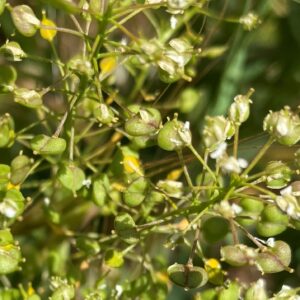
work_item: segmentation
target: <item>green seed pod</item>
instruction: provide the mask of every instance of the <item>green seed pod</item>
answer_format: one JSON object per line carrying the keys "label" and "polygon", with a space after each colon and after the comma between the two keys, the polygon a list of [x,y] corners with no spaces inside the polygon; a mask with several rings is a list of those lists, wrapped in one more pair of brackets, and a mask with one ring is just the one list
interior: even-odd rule
{"label": "green seed pod", "polygon": [[14,92],[14,101],[24,106],[29,108],[36,109],[41,108],[41,107],[43,104],[42,97],[39,93],[34,90],[30,90],[25,88],[15,88],[13,92]]}
{"label": "green seed pod", "polygon": [[0,148],[5,147],[10,147],[13,145],[14,141],[15,134],[14,129],[14,122],[11,116],[7,113],[6,114],[0,117]]}
{"label": "green seed pod", "polygon": [[172,120],[165,123],[163,127],[161,128],[158,134],[157,140],[159,147],[167,151],[171,151],[178,150],[190,145],[192,140],[192,137],[188,122],[184,123],[180,121],[179,122],[176,118]]}
{"label": "green seed pod", "polygon": [[287,229],[287,225],[282,224],[278,223],[266,222],[261,222],[257,223],[256,229],[259,235],[263,236],[264,237],[271,237],[279,234],[283,232]]}
{"label": "green seed pod", "polygon": [[127,213],[122,213],[118,215],[117,215],[114,222],[115,230],[118,236],[127,243],[132,244],[136,244],[139,240],[139,235],[136,228],[136,225],[132,217]]}
{"label": "green seed pod", "polygon": [[245,226],[249,226],[257,222],[259,218],[259,216],[264,207],[264,206],[263,202],[255,199],[249,198],[244,198],[243,200],[242,198],[238,205],[242,208],[242,210],[235,219],[242,225]]}
{"label": "green seed pod", "polygon": [[252,264],[257,254],[255,251],[255,249],[242,244],[237,244],[235,245],[231,245],[223,246],[220,251],[222,259],[232,266],[243,266],[248,264]]}
{"label": "green seed pod", "polygon": [[194,300],[217,300],[218,292],[217,294],[217,289],[213,288],[214,289],[209,289],[205,290],[202,292],[196,294]]}
{"label": "green seed pod", "polygon": [[91,78],[89,77],[93,76],[94,72],[91,62],[85,58],[75,56],[68,62],[68,66],[69,70],[73,72],[79,76],[83,76],[86,78]]}
{"label": "green seed pod", "polygon": [[93,181],[92,190],[92,197],[93,201],[96,205],[100,207],[104,206],[104,205],[108,198],[108,193],[110,190],[110,184],[108,176],[105,173],[98,178]]}
{"label": "green seed pod", "polygon": [[257,255],[256,263],[258,268],[264,273],[275,273],[290,269],[288,267],[291,261],[291,250],[290,246],[286,243],[282,241],[275,241],[274,245],[272,247],[268,247],[267,251],[262,252]]}
{"label": "green seed pod", "polygon": [[233,122],[239,125],[247,120],[250,114],[250,104],[253,102],[249,98],[254,91],[253,89],[249,90],[249,91],[247,95],[239,95],[234,98],[234,103],[232,103],[229,109],[229,119]]}
{"label": "green seed pod", "polygon": [[281,211],[277,206],[272,204],[269,204],[265,206],[261,214],[261,220],[264,222],[270,222],[279,224],[288,225],[288,220],[289,220],[288,216]]}
{"label": "green seed pod", "polygon": [[10,172],[10,166],[4,164],[0,164],[0,191],[2,191],[6,190],[7,186],[9,182]]}
{"label": "green seed pod", "polygon": [[17,42],[13,41],[7,41],[5,44],[0,47],[0,52],[7,60],[16,61],[21,61],[25,56],[26,58],[26,53],[23,51],[21,47]]}
{"label": "green seed pod", "polygon": [[14,6],[11,12],[11,16],[14,24],[18,31],[23,35],[29,37],[33,36],[36,32],[40,25],[40,21],[39,20],[35,15],[33,11],[29,6],[25,5]]}
{"label": "green seed pod", "polygon": [[228,221],[224,218],[220,217],[211,217],[204,221],[201,227],[202,232],[205,240],[210,243],[214,243],[224,238],[228,232],[229,230],[229,225]]}
{"label": "green seed pod", "polygon": [[12,160],[11,165],[11,173],[10,180],[13,185],[17,185],[21,183],[26,177],[27,176],[32,164],[31,160],[26,156],[24,155],[20,155],[18,156]]}
{"label": "green seed pod", "polygon": [[222,116],[218,116],[212,117],[208,116],[205,118],[205,122],[203,132],[203,141],[205,148],[211,152],[212,152],[217,149],[218,146],[233,136],[235,129],[233,123],[227,119],[226,119]]}
{"label": "green seed pod", "polygon": [[207,273],[206,272],[203,268],[195,266],[179,264],[176,263],[170,266],[169,266],[167,270],[170,280],[174,283],[178,285],[187,289],[191,289],[200,287],[206,284],[208,279]]}
{"label": "green seed pod", "polygon": [[9,189],[5,194],[0,205],[0,212],[4,217],[8,219],[7,222],[10,223],[23,213],[24,209],[24,198],[21,192],[15,189]]}
{"label": "green seed pod", "polygon": [[108,249],[105,254],[105,264],[110,267],[114,268],[118,268],[120,267],[124,264],[123,253],[116,250],[112,249]]}
{"label": "green seed pod", "polygon": [[222,288],[218,296],[218,300],[236,300],[240,299],[240,292],[241,288],[239,284],[236,282],[230,282],[229,286],[225,288]]}
{"label": "green seed pod", "polygon": [[269,299],[265,288],[265,283],[263,279],[259,279],[258,281],[253,283],[247,290],[245,294],[245,300],[267,300]]}
{"label": "green seed pod", "polygon": [[21,261],[21,255],[20,248],[14,244],[14,241],[10,231],[5,229],[6,230],[0,230],[0,274],[3,275],[8,274],[14,272],[19,269],[19,264]]}
{"label": "green seed pod", "polygon": [[169,12],[174,14],[183,13],[183,11],[189,7],[194,1],[192,0],[169,0],[167,1],[168,7]]}
{"label": "green seed pod", "polygon": [[141,136],[137,137],[133,137],[131,140],[132,144],[132,146],[137,149],[142,149],[153,146],[155,144],[155,140],[151,137],[147,136]]}
{"label": "green seed pod", "polygon": [[139,177],[139,178],[133,181],[128,187],[124,193],[124,201],[128,206],[133,207],[137,206],[141,204],[145,198],[146,194],[146,191],[148,187],[148,181],[143,177]]}
{"label": "green seed pod", "polygon": [[34,137],[30,142],[32,150],[37,153],[41,155],[56,155],[61,154],[65,151],[66,147],[66,142],[64,139],[56,137],[50,137],[46,135],[42,134]]}
{"label": "green seed pod", "polygon": [[269,133],[278,143],[288,146],[291,146],[297,143],[300,139],[300,118],[296,113],[291,112],[290,107],[286,106],[283,109],[277,112],[271,112],[265,117],[263,125],[263,129]]}
{"label": "green seed pod", "polygon": [[94,116],[100,123],[104,124],[109,125],[115,122],[116,122],[117,118],[116,118],[114,113],[112,109],[107,105],[103,103],[102,103],[96,107],[93,112]]}
{"label": "green seed pod", "polygon": [[161,123],[161,116],[160,112],[156,109],[152,108],[140,108],[139,112],[134,115],[128,119],[125,123],[125,130],[129,135],[136,136],[142,136],[151,135],[155,134],[158,130]]}
{"label": "green seed pod", "polygon": [[83,171],[72,163],[68,163],[66,164],[61,166],[58,171],[57,176],[58,179],[62,185],[66,188],[70,190],[75,194],[78,190],[82,188],[85,177],[85,175]]}
{"label": "green seed pod", "polygon": [[265,170],[267,174],[266,180],[267,186],[268,187],[274,189],[280,189],[285,187],[291,181],[292,171],[288,166],[280,161],[271,161],[273,162],[269,162]]}
{"label": "green seed pod", "polygon": [[169,180],[159,180],[157,184],[157,187],[170,197],[179,198],[182,196],[183,192],[183,183],[179,181]]}
{"label": "green seed pod", "polygon": [[89,256],[93,256],[100,252],[100,245],[98,241],[85,237],[80,237],[76,239],[76,246],[87,255]]}

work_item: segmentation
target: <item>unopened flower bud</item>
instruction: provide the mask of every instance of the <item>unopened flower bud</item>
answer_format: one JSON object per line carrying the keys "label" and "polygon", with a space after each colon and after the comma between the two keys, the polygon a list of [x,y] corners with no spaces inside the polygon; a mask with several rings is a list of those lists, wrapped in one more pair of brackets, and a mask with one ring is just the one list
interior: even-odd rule
{"label": "unopened flower bud", "polygon": [[246,15],[241,17],[239,21],[243,26],[244,29],[250,31],[254,29],[260,24],[261,24],[261,20],[259,18],[255,13],[251,12]]}
{"label": "unopened flower bud", "polygon": [[300,119],[298,115],[292,112],[287,105],[285,108],[277,112],[271,112],[265,117],[263,125],[263,129],[269,133],[278,143],[288,146],[291,146],[297,143],[300,139]]}

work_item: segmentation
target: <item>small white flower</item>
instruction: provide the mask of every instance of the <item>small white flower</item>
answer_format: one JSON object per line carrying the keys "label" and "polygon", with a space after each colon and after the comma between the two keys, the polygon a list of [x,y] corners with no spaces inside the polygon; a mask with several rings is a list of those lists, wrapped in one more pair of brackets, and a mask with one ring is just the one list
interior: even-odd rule
{"label": "small white flower", "polygon": [[116,296],[118,298],[122,295],[123,291],[123,289],[121,285],[116,285],[115,289],[117,293]]}
{"label": "small white flower", "polygon": [[82,183],[82,185],[86,187],[87,188],[89,188],[92,182],[91,179],[87,178],[89,179],[84,179]]}
{"label": "small white flower", "polygon": [[45,197],[43,200],[43,201],[46,206],[49,206],[50,202],[50,201],[49,197]]}
{"label": "small white flower", "polygon": [[292,186],[291,185],[281,190],[280,193],[282,195],[291,195],[292,193]]}
{"label": "small white flower", "polygon": [[247,160],[242,158],[238,158],[238,162],[239,166],[243,169],[247,168],[248,164]]}
{"label": "small white flower", "polygon": [[225,153],[227,148],[227,144],[226,142],[222,142],[217,148],[215,151],[211,152],[210,157],[213,159],[217,159],[222,157]]}
{"label": "small white flower", "polygon": [[275,239],[273,238],[268,238],[266,242],[266,244],[270,247],[274,247],[275,245]]}
{"label": "small white flower", "polygon": [[176,16],[172,15],[170,19],[170,25],[172,29],[175,29],[178,22],[178,18],[177,20]]}
{"label": "small white flower", "polygon": [[235,214],[237,214],[241,213],[243,209],[242,208],[242,207],[234,203],[232,205],[232,210],[233,210]]}

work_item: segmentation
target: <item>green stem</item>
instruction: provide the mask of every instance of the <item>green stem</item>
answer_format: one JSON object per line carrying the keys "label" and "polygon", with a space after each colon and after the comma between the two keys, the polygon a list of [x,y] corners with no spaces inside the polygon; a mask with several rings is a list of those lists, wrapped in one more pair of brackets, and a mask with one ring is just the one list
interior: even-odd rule
{"label": "green stem", "polygon": [[190,188],[193,190],[194,188],[192,181],[190,176],[186,165],[183,158],[182,150],[179,150],[177,151],[179,159],[181,163],[185,177]]}
{"label": "green stem", "polygon": [[243,177],[244,177],[255,167],[258,162],[264,155],[267,151],[274,141],[274,140],[271,136],[268,141],[265,144],[260,150],[255,157],[241,175]]}

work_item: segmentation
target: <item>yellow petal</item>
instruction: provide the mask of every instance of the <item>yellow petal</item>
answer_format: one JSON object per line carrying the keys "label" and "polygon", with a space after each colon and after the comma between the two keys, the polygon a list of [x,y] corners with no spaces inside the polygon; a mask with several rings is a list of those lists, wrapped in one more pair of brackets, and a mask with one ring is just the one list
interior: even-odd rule
{"label": "yellow petal", "polygon": [[175,180],[179,179],[179,178],[181,175],[183,171],[182,168],[178,168],[180,169],[175,169],[168,173],[167,178],[169,180]]}
{"label": "yellow petal", "polygon": [[[40,35],[41,33],[42,38],[50,42],[51,42],[56,35],[57,31],[56,28],[56,24],[51,20],[44,17],[43,18],[41,22]],[[49,27],[53,27],[53,29],[49,29]]]}
{"label": "yellow petal", "polygon": [[107,58],[103,58],[100,62],[100,66],[102,74],[106,75],[110,73],[116,68],[117,64],[117,62],[116,57],[105,57]]}
{"label": "yellow petal", "polygon": [[127,173],[132,174],[132,173],[136,173],[141,176],[143,176],[143,173],[141,169],[141,165],[139,160],[136,157],[132,156],[125,156],[123,160],[124,169]]}
{"label": "yellow petal", "polygon": [[7,185],[7,190],[15,189],[20,190],[20,185],[15,185],[9,182]]}

